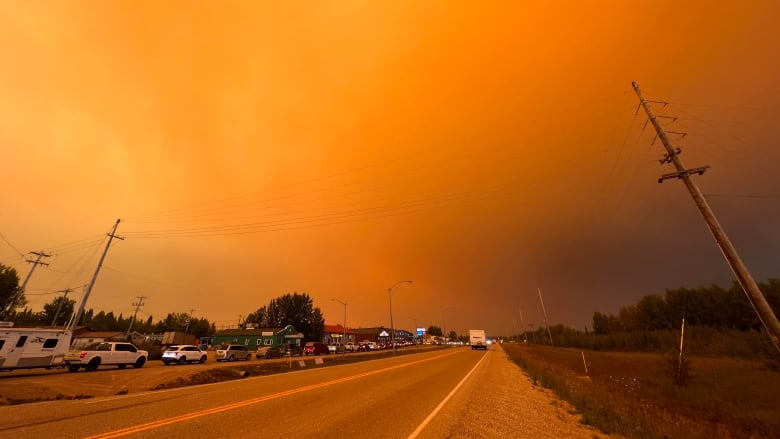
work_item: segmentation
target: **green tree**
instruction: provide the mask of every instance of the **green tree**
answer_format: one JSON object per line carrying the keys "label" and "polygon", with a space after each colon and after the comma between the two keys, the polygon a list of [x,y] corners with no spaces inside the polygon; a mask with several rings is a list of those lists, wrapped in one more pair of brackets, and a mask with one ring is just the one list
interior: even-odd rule
{"label": "green tree", "polygon": [[456,331],[452,330],[448,333],[447,337],[449,341],[457,341],[458,337]]}
{"label": "green tree", "polygon": [[433,336],[442,336],[443,332],[441,328],[436,326],[430,326],[427,330],[427,334]]}
{"label": "green tree", "polygon": [[313,307],[313,301],[307,293],[290,293],[271,300],[268,305],[262,307],[247,316],[245,323],[254,325],[258,327],[284,327],[290,324],[304,335],[304,340],[321,340],[324,328],[324,319],[319,308]]}
{"label": "green tree", "polygon": [[67,323],[74,311],[75,300],[69,299],[63,295],[55,298],[50,302],[44,305],[40,320],[42,324],[49,325],[63,325]]}
{"label": "green tree", "polygon": [[16,300],[14,307],[11,303],[17,295],[19,291],[19,278],[16,269],[0,264],[0,319],[9,318],[15,311],[18,306],[23,306],[25,302],[23,292],[20,297]]}

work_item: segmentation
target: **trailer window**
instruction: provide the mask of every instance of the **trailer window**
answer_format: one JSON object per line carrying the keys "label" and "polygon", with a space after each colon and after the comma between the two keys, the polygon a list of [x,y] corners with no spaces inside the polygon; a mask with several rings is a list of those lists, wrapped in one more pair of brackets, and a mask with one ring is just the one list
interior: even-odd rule
{"label": "trailer window", "polygon": [[50,348],[55,348],[58,343],[59,339],[55,338],[49,338],[51,339],[46,339],[43,345],[44,350],[45,349]]}
{"label": "trailer window", "polygon": [[19,340],[17,342],[16,347],[18,348],[23,347],[26,342],[27,338],[27,336],[20,336]]}
{"label": "trailer window", "polygon": [[0,350],[2,350],[3,345],[4,347],[5,340],[0,340]]}

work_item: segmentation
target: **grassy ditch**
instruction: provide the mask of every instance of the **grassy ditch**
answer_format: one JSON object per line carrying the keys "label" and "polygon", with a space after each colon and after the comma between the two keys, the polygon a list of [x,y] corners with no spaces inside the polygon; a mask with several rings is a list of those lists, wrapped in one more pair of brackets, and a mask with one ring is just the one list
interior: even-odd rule
{"label": "grassy ditch", "polygon": [[552,390],[560,397],[572,403],[583,416],[584,422],[610,434],[615,433],[630,438],[767,438],[780,437],[780,373],[771,370],[760,360],[751,361],[725,357],[694,357],[689,359],[689,379],[683,387],[674,384],[674,374],[669,371],[669,359],[659,354],[589,351],[533,345],[504,344],[503,347],[511,359],[522,367],[534,382]]}

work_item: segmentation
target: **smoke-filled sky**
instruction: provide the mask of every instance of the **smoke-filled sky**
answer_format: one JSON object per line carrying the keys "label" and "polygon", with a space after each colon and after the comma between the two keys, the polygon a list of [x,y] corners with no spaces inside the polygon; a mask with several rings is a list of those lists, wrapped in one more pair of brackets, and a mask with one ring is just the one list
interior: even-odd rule
{"label": "smoke-filled sky", "polygon": [[233,1],[45,1],[0,3],[0,179],[4,207],[0,216],[0,263],[16,268],[22,281],[30,269],[28,251],[46,251],[49,267],[37,267],[27,286],[29,306],[37,311],[68,287],[77,300],[92,276],[114,222],[121,217],[117,233],[126,239],[113,242],[86,307],[130,315],[138,296],[146,296],[138,318],[159,320],[170,312],[188,312],[226,327],[283,293],[309,293],[330,324],[343,323],[346,302],[348,327],[390,325],[388,288],[406,279],[391,292],[395,327],[437,326],[462,333],[473,327],[504,334],[544,322],[539,296],[541,290],[550,323],[589,327],[594,310],[611,314],[641,297],[671,288],[731,284],[733,277],[680,180],[656,181],[673,168],[657,162],[664,154],[630,84],[636,80],[653,105],[688,167],[711,166],[697,181],[756,280],[780,276],[780,146],[780,55],[780,3],[773,1],[626,1],[546,2],[357,1],[307,2]]}

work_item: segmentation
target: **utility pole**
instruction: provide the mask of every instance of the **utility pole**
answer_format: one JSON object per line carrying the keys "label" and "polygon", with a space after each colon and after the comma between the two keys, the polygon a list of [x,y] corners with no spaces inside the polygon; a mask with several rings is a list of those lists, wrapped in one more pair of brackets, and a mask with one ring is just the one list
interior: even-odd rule
{"label": "utility pole", "polygon": [[187,322],[185,328],[185,333],[188,333],[189,326],[192,319],[192,315],[194,311],[194,309],[190,309],[190,310]]}
{"label": "utility pole", "polygon": [[85,306],[93,288],[113,238],[123,240],[124,238],[116,235],[116,231],[121,219],[117,219],[112,231],[108,233],[109,239],[98,263],[97,267],[80,303],[68,326],[68,330],[73,330],[80,320],[83,314]]}
{"label": "utility pole", "polygon": [[551,346],[555,346],[554,345],[549,326],[546,312],[541,293],[541,289],[539,288],[538,287],[538,291],[541,304],[543,310],[544,320]]}
{"label": "utility pole", "polygon": [[144,305],[143,300],[148,297],[144,296],[137,296],[135,297],[139,300],[138,301],[131,304],[136,307],[126,334],[128,337],[130,333],[138,312],[140,307]]}
{"label": "utility pole", "polygon": [[34,265],[31,268],[20,287],[18,287],[16,292],[0,317],[5,318],[9,318],[14,314],[17,304],[22,297],[26,288],[26,286],[33,272],[38,265],[48,266],[49,264],[41,261],[42,258],[47,258],[52,256],[42,251],[37,252],[30,252],[29,254],[38,256],[35,260],[27,259],[25,261]]}
{"label": "utility pole", "polygon": [[525,328],[523,315],[520,307],[518,310],[520,316],[521,324],[521,328],[523,328],[523,338],[526,343],[527,343],[527,332]]}
{"label": "utility pole", "polygon": [[56,292],[60,292],[64,293],[64,294],[60,301],[56,312],[51,324],[52,327],[54,327],[61,311],[63,305],[67,299],[67,295],[73,290],[69,288],[67,288],[67,289]]}
{"label": "utility pole", "polygon": [[641,105],[647,114],[667,152],[664,158],[660,160],[661,164],[670,163],[674,165],[676,172],[664,174],[659,178],[658,182],[671,178],[677,178],[682,180],[695,203],[726,260],[741,286],[758,317],[768,334],[770,339],[776,350],[780,353],[780,323],[763,294],[719,223],[701,191],[691,177],[692,173],[702,175],[709,166],[687,169],[680,158],[681,149],[673,147],[664,129],[660,124],[636,82],[631,83],[639,99]]}

